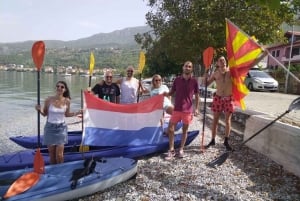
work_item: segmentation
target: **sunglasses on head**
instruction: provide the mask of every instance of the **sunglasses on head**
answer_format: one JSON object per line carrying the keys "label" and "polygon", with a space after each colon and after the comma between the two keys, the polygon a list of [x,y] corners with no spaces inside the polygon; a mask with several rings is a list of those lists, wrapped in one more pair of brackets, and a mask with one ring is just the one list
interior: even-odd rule
{"label": "sunglasses on head", "polygon": [[56,85],[56,88],[59,88],[64,89],[66,87],[63,85]]}

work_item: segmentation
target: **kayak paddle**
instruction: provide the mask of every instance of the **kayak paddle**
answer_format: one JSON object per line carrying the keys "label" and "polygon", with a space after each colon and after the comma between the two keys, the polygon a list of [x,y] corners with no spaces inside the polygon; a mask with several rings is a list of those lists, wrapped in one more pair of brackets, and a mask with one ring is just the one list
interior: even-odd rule
{"label": "kayak paddle", "polygon": [[[203,53],[203,62],[205,67],[205,71],[208,73],[210,69],[213,57],[214,51],[215,50],[211,47],[209,47],[205,49]],[[205,77],[205,85],[204,98],[203,115],[203,125],[202,130],[201,147],[201,152],[204,152],[204,137],[205,123],[206,107],[207,89],[207,77]]]}
{"label": "kayak paddle", "polygon": [[[139,60],[139,64],[138,69],[139,75],[140,73],[139,82],[140,82],[142,77],[142,73],[145,65],[145,55],[143,51],[140,51]],[[137,102],[139,102],[139,94],[140,86],[139,84],[138,91]]]}
{"label": "kayak paddle", "polygon": [[[33,166],[33,171],[25,173],[16,180],[12,184],[7,191],[3,197],[6,199],[24,192],[31,188],[32,187],[38,182],[40,178],[40,174],[44,174],[45,168],[44,160],[41,154],[40,149],[41,142],[40,141],[40,114],[41,113],[37,112],[37,116],[38,122],[37,120],[38,134],[38,147],[34,157]],[[32,49],[32,58],[37,70],[37,104],[40,105],[40,71],[43,63],[45,51],[45,45],[43,41],[38,41],[33,44]]]}
{"label": "kayak paddle", "polygon": [[[300,96],[293,101],[292,102],[289,106],[288,110],[287,110],[282,114],[265,126],[250,137],[242,143],[240,145],[238,149],[239,151],[243,145],[244,145],[252,139],[259,134],[264,130],[273,124],[278,120],[293,110],[300,110]],[[207,166],[214,168],[223,164],[227,159],[229,155],[229,151],[227,151],[212,161],[207,164]]]}

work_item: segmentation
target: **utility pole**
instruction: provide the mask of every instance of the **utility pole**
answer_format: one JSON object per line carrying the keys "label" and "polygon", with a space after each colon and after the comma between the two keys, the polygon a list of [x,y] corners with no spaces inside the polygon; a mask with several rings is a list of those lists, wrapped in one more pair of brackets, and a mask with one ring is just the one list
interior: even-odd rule
{"label": "utility pole", "polygon": [[288,72],[286,73],[285,86],[285,93],[288,93],[288,88],[287,90],[288,86],[288,83],[290,71],[290,67],[292,54],[292,51],[294,39],[294,25],[292,25],[292,35],[291,39],[290,43],[291,41],[290,48],[289,58],[288,65]]}

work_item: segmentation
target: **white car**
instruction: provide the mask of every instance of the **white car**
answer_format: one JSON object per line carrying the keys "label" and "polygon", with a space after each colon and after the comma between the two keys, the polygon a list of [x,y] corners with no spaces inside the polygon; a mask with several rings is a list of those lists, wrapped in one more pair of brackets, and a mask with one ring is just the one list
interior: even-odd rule
{"label": "white car", "polygon": [[249,70],[245,80],[245,84],[251,92],[252,91],[256,90],[259,91],[270,91],[275,92],[273,91],[278,91],[278,81],[277,81],[267,73],[263,71],[259,70]]}

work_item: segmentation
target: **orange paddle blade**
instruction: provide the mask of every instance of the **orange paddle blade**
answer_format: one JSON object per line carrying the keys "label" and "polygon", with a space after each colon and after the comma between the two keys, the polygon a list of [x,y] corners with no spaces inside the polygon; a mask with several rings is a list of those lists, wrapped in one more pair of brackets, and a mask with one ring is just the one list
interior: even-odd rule
{"label": "orange paddle blade", "polygon": [[40,176],[38,173],[33,172],[29,172],[24,174],[15,181],[9,188],[4,196],[5,200],[6,199],[24,192],[26,191],[35,185],[39,180]]}
{"label": "orange paddle blade", "polygon": [[205,66],[205,67],[207,70],[210,66],[212,62],[214,51],[215,50],[211,47],[209,47],[205,49],[203,53],[203,62]]}
{"label": "orange paddle blade", "polygon": [[39,174],[44,174],[45,170],[45,165],[44,160],[39,148],[38,148],[36,152],[34,157],[34,161],[33,165],[34,171],[35,172]]}
{"label": "orange paddle blade", "polygon": [[38,71],[40,71],[41,68],[43,63],[45,51],[45,45],[43,41],[38,41],[34,43],[32,47],[32,55],[33,61]]}

